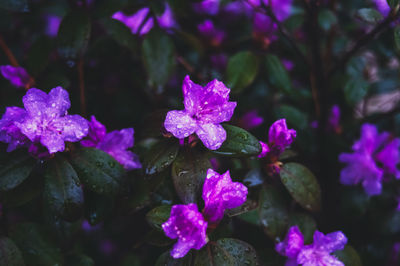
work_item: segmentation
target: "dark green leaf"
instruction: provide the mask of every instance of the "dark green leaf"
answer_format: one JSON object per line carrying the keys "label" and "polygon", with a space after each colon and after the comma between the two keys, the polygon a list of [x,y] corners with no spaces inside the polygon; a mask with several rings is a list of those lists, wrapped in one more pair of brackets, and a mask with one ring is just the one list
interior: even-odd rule
{"label": "dark green leaf", "polygon": [[206,176],[207,170],[212,167],[210,161],[206,155],[201,153],[194,150],[182,150],[174,162],[172,166],[172,177],[176,191],[182,202],[186,204],[193,203],[197,202],[201,195],[202,189],[203,184]]}
{"label": "dark green leaf", "polygon": [[122,46],[126,47],[132,51],[136,51],[138,46],[137,42],[137,38],[132,33],[130,29],[121,22],[117,20],[109,18],[104,18],[101,22],[104,27],[109,35],[117,42]]}
{"label": "dark green leaf", "polygon": [[368,91],[369,85],[370,84],[361,77],[354,77],[349,79],[345,85],[344,89],[345,97],[347,102],[352,105],[355,104],[363,99],[366,95]]}
{"label": "dark green leaf", "polygon": [[174,72],[176,63],[174,55],[175,53],[175,48],[173,43],[171,39],[164,33],[158,30],[152,30],[146,37],[142,45],[142,52],[144,64],[148,75],[150,86],[156,89],[157,94],[158,93],[162,92],[164,86],[168,81],[172,73]]}
{"label": "dark green leaf", "polygon": [[195,256],[194,266],[211,266],[215,265],[222,266],[231,266],[254,265],[259,265],[257,255],[253,247],[247,243],[240,240],[228,238],[225,238],[209,244],[201,249],[199,253]]}
{"label": "dark green leaf", "polygon": [[247,201],[238,207],[231,209],[227,209],[224,213],[230,217],[238,216],[253,210],[257,208],[257,202],[253,200],[247,199]]}
{"label": "dark green leaf", "polygon": [[320,187],[316,178],[310,170],[304,166],[300,164],[296,163],[286,163],[281,169],[280,174],[281,180],[289,192],[296,201],[304,208],[310,211],[319,211],[321,207],[321,191]]}
{"label": "dark green leaf", "polygon": [[383,17],[380,12],[372,8],[361,8],[363,9],[359,9],[356,14],[356,17],[362,20],[371,24],[376,24],[383,19]]}
{"label": "dark green leaf", "polygon": [[170,252],[165,252],[159,257],[155,265],[156,266],[192,266],[191,262],[192,260],[192,252],[190,252],[184,257],[179,259],[175,259],[171,257]]}
{"label": "dark green leaf", "polygon": [[347,266],[362,266],[362,263],[360,258],[356,250],[351,246],[347,244],[343,250],[335,251],[334,254],[337,258]]}
{"label": "dark green leaf", "polygon": [[88,44],[90,36],[91,30],[91,23],[90,19],[86,13],[79,11],[73,11],[64,17],[60,25],[57,38],[58,53],[63,57],[67,59],[75,59],[83,54]]}
{"label": "dark green leaf", "polygon": [[96,225],[101,222],[112,213],[112,210],[114,206],[114,200],[108,196],[100,195],[90,191],[85,191],[85,216],[88,221],[92,226]]}
{"label": "dark green leaf", "polygon": [[147,154],[147,156],[145,157],[143,166],[147,175],[151,175],[162,172],[164,170],[170,165],[172,164],[178,154],[179,148],[179,142],[175,139],[163,139],[153,146]]}
{"label": "dark green leaf", "polygon": [[313,240],[313,235],[315,231],[317,228],[315,220],[310,216],[304,213],[291,213],[289,219],[289,226],[292,226],[297,225],[302,233],[304,237],[304,240],[306,244],[310,244]]}
{"label": "dark green leaf", "polygon": [[267,186],[261,190],[260,194],[259,203],[259,216],[261,224],[263,228],[266,233],[270,238],[275,239],[281,237],[285,235],[287,229],[289,216],[288,211],[288,204],[283,192],[272,186]]}
{"label": "dark green leaf", "polygon": [[1,237],[0,240],[0,265],[17,266],[23,266],[25,265],[21,252],[15,244],[11,239],[5,237]]}
{"label": "dark green leaf", "polygon": [[321,9],[318,15],[318,20],[320,27],[326,31],[330,30],[333,25],[337,24],[337,18],[335,15],[335,13],[328,9]]}
{"label": "dark green leaf", "polygon": [[271,84],[278,89],[287,94],[291,94],[293,90],[291,84],[290,78],[285,68],[278,57],[274,55],[267,55],[266,58],[265,62],[267,71],[267,76]]}
{"label": "dark green leaf", "polygon": [[88,256],[84,254],[72,254],[66,258],[67,265],[80,266],[91,266],[95,265],[94,260]]}
{"label": "dark green leaf", "polygon": [[226,75],[227,79],[227,85],[231,88],[233,93],[238,93],[242,91],[246,87],[250,85],[254,80],[257,74],[258,74],[259,62],[258,58],[250,51],[243,51],[236,54],[230,58],[228,63]]}
{"label": "dark green leaf", "polygon": [[86,188],[99,194],[112,195],[119,193],[122,189],[123,178],[125,174],[125,172],[123,168],[116,160],[106,153],[100,150],[93,148],[82,148],[72,155],[71,163],[78,174],[80,181],[84,184]]}
{"label": "dark green leaf", "polygon": [[248,212],[242,214],[238,216],[238,218],[246,222],[254,225],[259,226],[261,225],[260,222],[258,209],[255,209]]}
{"label": "dark green leaf", "polygon": [[288,121],[289,126],[292,125],[297,129],[306,129],[308,126],[308,119],[306,114],[298,109],[292,106],[288,105],[282,105],[276,109],[276,112],[277,118],[284,118]]}
{"label": "dark green leaf", "polygon": [[248,156],[255,156],[261,153],[261,146],[257,138],[256,138],[251,134],[245,130],[235,126],[229,125],[223,125],[223,126],[227,133],[226,139],[222,145],[219,149],[212,152],[225,156],[237,157]]}
{"label": "dark green leaf", "polygon": [[67,160],[60,156],[58,156],[49,162],[44,173],[45,180],[44,193],[44,201],[49,204],[50,210],[54,212],[57,215],[68,221],[73,221],[79,218],[82,214],[83,192],[77,174]]}
{"label": "dark green leaf", "polygon": [[35,166],[35,160],[26,152],[18,151],[14,151],[16,152],[9,153],[5,156],[1,158],[0,165],[0,191],[8,191],[13,189],[23,182],[30,174]]}
{"label": "dark green leaf", "polygon": [[29,11],[28,0],[1,0],[0,3],[0,8],[5,9],[10,11],[21,12],[27,12]]}
{"label": "dark green leaf", "polygon": [[148,244],[155,246],[162,247],[171,245],[172,243],[176,241],[177,240],[172,239],[167,237],[163,231],[158,231],[160,230],[153,229],[146,234],[145,238],[145,242]]}
{"label": "dark green leaf", "polygon": [[155,208],[148,212],[146,216],[146,219],[149,224],[156,229],[162,230],[162,226],[161,228],[162,223],[163,223],[169,219],[171,210],[171,206],[167,205],[163,205]]}
{"label": "dark green leaf", "polygon": [[29,262],[29,265],[63,265],[63,259],[62,255],[60,251],[56,246],[54,242],[49,238],[48,232],[43,228],[35,224],[29,223],[22,223],[24,224],[19,224],[14,227],[10,234],[11,238],[17,245],[20,249],[23,255],[24,261]]}

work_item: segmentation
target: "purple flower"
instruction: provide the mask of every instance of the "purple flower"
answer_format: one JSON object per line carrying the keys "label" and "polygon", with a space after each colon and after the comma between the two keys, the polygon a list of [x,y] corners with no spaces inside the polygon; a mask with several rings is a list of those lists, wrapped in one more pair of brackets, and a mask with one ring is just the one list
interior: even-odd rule
{"label": "purple flower", "polygon": [[243,128],[243,129],[250,130],[255,128],[261,125],[264,121],[264,119],[258,115],[258,114],[257,110],[251,110],[243,115],[239,120],[238,122],[239,126]]}
{"label": "purple flower", "polygon": [[134,143],[134,129],[132,128],[123,129],[119,131],[113,131],[107,134],[105,126],[98,122],[93,115],[89,124],[89,129],[88,138],[80,142],[85,147],[94,147],[98,149],[102,150],[109,154],[114,158],[128,170],[134,169],[141,168],[141,164],[137,155],[126,149],[133,147]]}
{"label": "purple flower", "polygon": [[201,2],[193,4],[193,7],[196,12],[199,13],[211,15],[215,15],[217,14],[219,10],[220,0],[204,0]]}
{"label": "purple flower", "polygon": [[374,0],[376,6],[378,10],[382,15],[386,17],[390,12],[390,7],[388,3],[387,4],[387,0]]}
{"label": "purple flower", "polygon": [[15,87],[19,88],[23,88],[28,86],[30,81],[30,77],[26,70],[24,68],[20,67],[16,67],[9,65],[3,65],[5,66],[0,66],[0,70],[2,75],[8,80],[9,80],[11,84]]}
{"label": "purple flower", "polygon": [[188,253],[190,249],[201,249],[206,244],[208,240],[206,235],[207,223],[204,219],[202,214],[199,212],[196,204],[192,203],[187,205],[174,205],[171,210],[170,218],[166,222],[161,225],[167,237],[174,239],[178,238],[178,242],[176,243],[171,251],[171,256],[174,258],[179,258],[183,257]]}
{"label": "purple flower", "polygon": [[46,16],[47,26],[45,34],[51,37],[55,37],[57,36],[59,27],[61,23],[62,18],[59,16],[49,14],[49,15]]}
{"label": "purple flower", "polygon": [[290,71],[293,70],[294,66],[294,62],[290,60],[286,59],[282,59],[281,61],[286,70]]}
{"label": "purple flower", "polygon": [[263,0],[263,1],[266,6],[270,6],[276,17],[279,21],[283,21],[287,19],[290,15],[292,7],[292,1],[294,0]]}
{"label": "purple flower", "polygon": [[336,132],[338,132],[340,129],[340,113],[341,115],[340,109],[338,105],[334,105],[331,110],[330,115],[328,119],[328,129],[330,129]]}
{"label": "purple flower", "polygon": [[72,142],[78,141],[88,134],[88,123],[84,118],[78,115],[68,115],[67,111],[70,107],[70,102],[68,92],[60,87],[56,87],[47,94],[40,90],[33,88],[29,90],[23,98],[25,110],[15,107],[8,108],[5,114],[0,122],[1,126],[0,133],[4,142],[10,143],[9,150],[14,148],[19,145],[18,141],[21,141],[21,134],[28,138],[34,145],[40,144],[47,148],[50,154],[65,150],[65,141]]}
{"label": "purple flower", "polygon": [[304,245],[304,238],[297,226],[292,226],[289,231],[284,241],[277,244],[276,247],[277,252],[282,255],[288,257],[288,259],[285,265],[287,266],[298,265],[298,264],[306,266],[321,266],[325,265],[334,266],[344,266],[344,264],[332,255],[329,254],[335,251],[343,249],[347,243],[347,239],[343,233],[339,231],[325,235],[319,231],[315,231],[314,236],[314,242],[310,245]]}
{"label": "purple flower", "polygon": [[286,120],[284,119],[280,119],[273,123],[269,130],[269,135],[268,140],[269,138],[268,146],[271,152],[276,153],[274,154],[280,155],[286,148],[290,146],[296,137],[296,131],[293,129],[288,129],[286,124]]}
{"label": "purple flower", "polygon": [[269,42],[273,41],[277,39],[276,33],[278,28],[276,24],[274,23],[270,17],[264,14],[257,12],[255,12],[253,19],[253,30],[255,35],[261,37],[266,37]]}
{"label": "purple flower", "polygon": [[396,166],[400,160],[399,148],[400,144],[400,138],[392,138],[389,133],[385,132],[378,134],[376,126],[369,124],[363,124],[361,131],[361,136],[360,140],[356,141],[352,148],[354,152],[352,153],[341,153],[338,161],[349,164],[341,171],[340,180],[343,185],[355,185],[361,182],[368,195],[377,195],[381,193],[382,186],[381,182],[385,175],[393,175],[397,178],[400,178],[400,172]]}
{"label": "purple flower", "polygon": [[270,153],[270,149],[268,145],[268,144],[265,143],[261,141],[258,142],[261,144],[262,150],[260,154],[259,153],[258,158],[262,158],[266,156],[269,151]]}
{"label": "purple flower", "polygon": [[313,244],[304,246],[297,256],[297,263],[301,265],[310,266],[326,265],[335,266],[344,266],[344,264],[334,256],[329,254],[337,250],[342,250],[347,243],[347,238],[343,233],[339,231],[335,232],[325,235],[317,230],[315,231],[313,239],[314,239]]}
{"label": "purple flower", "polygon": [[164,13],[159,16],[157,16],[157,21],[160,27],[164,29],[168,29],[175,28],[176,26],[176,22],[172,10],[168,4],[169,3],[166,3]]}
{"label": "purple flower", "polygon": [[130,28],[132,33],[135,34],[144,35],[148,33],[150,31],[154,24],[154,22],[153,18],[149,16],[150,10],[148,7],[145,7],[140,9],[135,13],[129,16],[125,15],[122,11],[119,11],[113,14],[112,18],[120,21],[125,24],[128,28]]}
{"label": "purple flower", "polygon": [[204,22],[198,25],[198,29],[201,34],[202,35],[214,46],[218,46],[221,44],[225,37],[225,32],[216,28],[211,20],[205,20]]}
{"label": "purple flower", "polygon": [[204,183],[202,197],[205,203],[203,213],[207,220],[211,223],[218,223],[223,217],[225,210],[235,208],[243,204],[246,200],[248,191],[246,186],[238,182],[232,182],[229,171],[228,171],[221,175],[211,169],[208,169],[207,175]]}
{"label": "purple flower", "polygon": [[183,90],[185,110],[175,110],[168,112],[164,125],[167,131],[173,134],[175,137],[180,139],[185,138],[194,133],[196,133],[205,146],[211,150],[215,150],[219,148],[226,139],[226,130],[219,124],[230,120],[237,104],[236,102],[229,102],[229,97],[230,89],[225,86],[222,82],[215,80],[211,81],[204,87],[201,86],[191,81],[189,76],[186,76],[183,83]]}

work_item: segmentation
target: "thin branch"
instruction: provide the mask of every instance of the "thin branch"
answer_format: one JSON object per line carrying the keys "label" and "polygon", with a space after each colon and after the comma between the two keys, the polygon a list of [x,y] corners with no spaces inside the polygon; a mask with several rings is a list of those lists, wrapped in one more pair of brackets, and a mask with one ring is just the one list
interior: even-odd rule
{"label": "thin branch", "polygon": [[84,74],[84,63],[82,58],[80,59],[79,59],[77,67],[78,73],[79,82],[80,94],[80,107],[82,116],[86,117],[87,112],[86,111],[86,104],[85,93]]}
{"label": "thin branch", "polygon": [[199,80],[204,80],[204,76],[199,73],[196,73],[196,71],[194,67],[190,65],[190,64],[186,59],[181,56],[177,55],[179,56],[176,56],[177,61],[191,74],[195,75]]}
{"label": "thin branch", "polygon": [[343,68],[352,57],[362,48],[366,45],[372,40],[380,33],[388,28],[389,28],[390,24],[399,17],[400,12],[396,13],[398,14],[391,15],[386,18],[371,31],[368,33],[362,36],[348,52],[344,54],[340,60],[338,62],[328,73],[327,77],[330,78],[339,70]]}

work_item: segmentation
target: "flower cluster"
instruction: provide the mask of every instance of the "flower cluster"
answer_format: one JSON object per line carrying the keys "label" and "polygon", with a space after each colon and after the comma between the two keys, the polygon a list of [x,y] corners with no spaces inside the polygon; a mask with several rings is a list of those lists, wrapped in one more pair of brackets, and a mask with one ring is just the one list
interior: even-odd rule
{"label": "flower cluster", "polygon": [[164,124],[166,130],[171,133],[177,138],[182,139],[187,137],[195,133],[207,148],[211,150],[215,150],[219,148],[226,139],[226,130],[219,124],[230,120],[232,116],[237,103],[229,101],[229,97],[230,89],[226,87],[223,83],[217,80],[213,80],[203,87],[191,81],[189,76],[186,76],[183,82],[184,108],[186,109],[181,111],[175,110],[168,112]]}
{"label": "flower cluster", "polygon": [[292,226],[289,230],[287,235],[283,242],[278,243],[276,246],[276,251],[283,256],[286,256],[288,259],[285,265],[288,266],[300,265],[311,266],[323,266],[327,265],[334,266],[343,266],[345,265],[334,256],[329,254],[337,250],[342,250],[347,243],[347,238],[342,232],[338,231],[325,235],[317,230],[314,232],[313,243],[309,245],[304,245],[304,237],[297,226]]}
{"label": "flower cluster", "polygon": [[268,139],[268,144],[260,141],[260,143],[262,146],[262,151],[258,158],[262,158],[271,153],[274,157],[278,157],[286,148],[290,146],[296,137],[296,131],[293,129],[288,129],[286,123],[286,119],[280,119],[272,124],[269,130]]}
{"label": "flower cluster", "polygon": [[200,249],[208,242],[206,232],[208,225],[219,223],[222,219],[225,210],[237,207],[243,204],[246,200],[248,191],[246,186],[238,182],[232,182],[229,171],[221,175],[209,168],[207,174],[203,187],[202,197],[205,203],[203,213],[200,213],[196,204],[192,203],[187,205],[174,205],[171,210],[170,218],[166,222],[162,224],[162,228],[167,236],[173,239],[178,238],[178,242],[174,246],[171,252],[171,256],[175,258],[180,258],[186,255],[190,249]]}
{"label": "flower cluster", "polygon": [[387,131],[379,134],[375,125],[369,124],[364,124],[361,129],[361,138],[355,142],[352,148],[354,153],[344,153],[340,154],[339,159],[340,162],[347,163],[347,166],[341,171],[340,178],[341,183],[345,185],[353,185],[361,183],[368,195],[377,195],[381,193],[382,187],[382,181],[385,176],[393,175],[397,178],[400,178],[400,172],[397,168],[397,165],[400,161],[399,146],[400,148],[400,139],[392,137]]}

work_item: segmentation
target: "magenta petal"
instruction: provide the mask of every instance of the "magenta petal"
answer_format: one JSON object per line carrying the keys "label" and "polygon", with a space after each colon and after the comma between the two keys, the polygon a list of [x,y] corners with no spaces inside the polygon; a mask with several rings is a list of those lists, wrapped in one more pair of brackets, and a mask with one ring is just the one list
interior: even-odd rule
{"label": "magenta petal", "polygon": [[238,182],[232,182],[230,175],[228,171],[222,175],[220,175],[212,169],[208,169],[206,179],[203,186],[203,190],[202,197],[205,203],[204,211],[203,212],[208,221],[214,223],[220,221],[223,217],[225,209],[235,208],[243,204],[246,200],[248,191],[246,186]]}
{"label": "magenta petal", "polygon": [[337,250],[342,250],[345,246],[347,243],[347,239],[345,235],[340,231],[330,233],[325,235],[317,230],[314,234],[313,238],[314,240],[313,245],[328,252],[333,252]]}
{"label": "magenta petal", "polygon": [[289,258],[296,258],[301,249],[303,248],[304,244],[304,239],[303,234],[302,234],[297,226],[292,226],[289,230],[284,241],[277,244],[276,247],[276,251],[280,254]]}
{"label": "magenta petal", "polygon": [[206,234],[207,224],[202,215],[198,210],[197,205],[192,203],[187,205],[174,205],[171,210],[170,218],[166,222],[161,225],[167,237],[174,239],[178,238],[178,242],[174,246],[171,252],[172,257],[176,258],[180,258],[185,256],[189,250],[193,248],[198,250],[202,248],[207,242],[207,238]]}
{"label": "magenta petal", "polygon": [[296,137],[296,131],[292,129],[288,129],[286,124],[286,120],[285,119],[281,119],[273,123],[269,130],[269,140],[270,148],[280,153],[284,151],[287,147],[289,147]]}
{"label": "magenta petal", "polygon": [[388,136],[385,142],[388,144],[375,156],[377,161],[381,162],[386,173],[393,174],[396,178],[400,178],[400,172],[397,168],[397,165],[400,161],[400,155],[399,151],[400,145],[400,140],[399,138],[393,139],[395,140],[390,141],[390,136]]}
{"label": "magenta petal", "polygon": [[26,112],[24,109],[17,107],[7,107],[5,113],[2,117],[0,121],[0,142],[4,142],[9,144],[7,151],[9,152],[15,149],[20,146],[24,145],[28,140],[22,133],[20,129],[15,125],[15,122],[22,122],[26,116]]}
{"label": "magenta petal", "polygon": [[64,116],[69,108],[71,107],[71,105],[68,92],[61,87],[59,87],[61,86],[54,88],[49,92],[48,97],[48,103],[47,101],[48,107],[52,110],[49,112],[53,113],[57,113],[60,116]]}
{"label": "magenta petal", "polygon": [[30,79],[29,75],[25,69],[21,67],[16,67],[9,65],[3,65],[5,66],[0,66],[0,71],[3,76],[8,80],[9,80],[12,85],[18,88],[23,87],[24,87],[29,83]]}
{"label": "magenta petal", "polygon": [[196,133],[199,138],[208,149],[213,150],[217,150],[222,144],[226,139],[226,132],[224,128],[220,125],[210,124],[205,124],[203,125],[199,125],[197,131],[196,129]]}
{"label": "magenta petal", "polygon": [[33,117],[39,117],[43,116],[46,111],[47,107],[48,95],[44,92],[40,90],[35,88],[30,88],[27,92],[23,98],[23,100],[24,106],[28,113]]}
{"label": "magenta petal", "polygon": [[199,85],[193,82],[188,75],[184,78],[182,89],[183,93],[185,110],[191,115],[195,115],[197,113],[201,103],[201,97],[203,89],[202,86]]}
{"label": "magenta petal", "polygon": [[173,110],[175,111],[170,111],[168,112],[165,120],[164,125],[167,131],[171,133],[177,138],[181,139],[187,137],[196,131],[197,127],[197,125],[196,121],[192,118],[184,111],[179,111]]}
{"label": "magenta petal", "polygon": [[82,117],[78,115],[69,115],[59,118],[53,122],[53,126],[57,128],[59,132],[62,132],[62,136],[65,141],[74,142],[78,141],[85,137],[88,133],[89,128],[87,120]]}
{"label": "magenta petal", "polygon": [[205,123],[213,123],[215,124],[225,122],[230,120],[233,115],[234,111],[235,107],[236,109],[237,103],[235,102],[226,102],[225,104],[219,105],[214,106],[209,112],[204,114],[202,117],[202,121]]}
{"label": "magenta petal", "polygon": [[261,141],[258,142],[261,144],[262,150],[260,154],[259,153],[258,158],[262,158],[265,157],[270,150],[269,146],[267,146],[269,145]]}
{"label": "magenta petal", "polygon": [[64,139],[59,135],[56,132],[50,131],[42,135],[40,139],[40,143],[47,148],[50,154],[64,151],[65,147]]}
{"label": "magenta petal", "polygon": [[106,127],[98,121],[96,120],[95,116],[91,116],[91,119],[88,124],[89,128],[88,139],[81,142],[82,145],[86,147],[92,147],[96,146],[99,142],[103,140],[106,135]]}
{"label": "magenta petal", "polygon": [[312,245],[310,246],[306,246],[299,254],[297,258],[297,263],[302,265],[309,266],[329,265],[330,266],[345,266],[344,264],[335,257],[330,255],[326,252],[322,252],[313,248]]}

